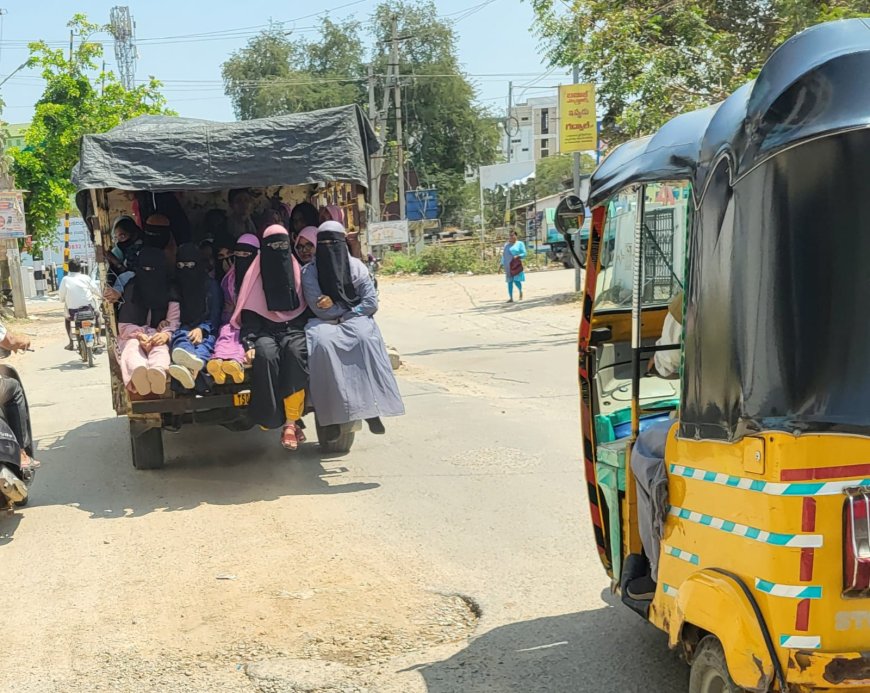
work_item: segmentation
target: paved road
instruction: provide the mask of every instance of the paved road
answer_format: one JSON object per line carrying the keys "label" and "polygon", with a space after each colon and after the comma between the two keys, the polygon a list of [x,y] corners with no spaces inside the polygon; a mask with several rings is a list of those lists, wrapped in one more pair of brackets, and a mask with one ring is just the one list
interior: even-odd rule
{"label": "paved road", "polygon": [[388,424],[385,439],[361,433],[350,456],[322,458],[313,444],[294,457],[281,451],[275,434],[190,428],[166,437],[168,466],[160,472],[137,472],[131,468],[124,420],[111,415],[106,364],[88,371],[61,347],[56,304],[42,304],[38,351],[18,359],[29,394],[44,467],[37,478],[32,506],[0,521],[0,556],[7,575],[15,576],[28,599],[5,619],[7,643],[33,655],[21,665],[0,661],[0,682],[16,681],[15,691],[153,690],[252,691],[341,690],[455,692],[685,691],[688,671],[666,647],[665,637],[625,610],[613,599],[592,545],[580,468],[575,338],[578,306],[567,302],[573,274],[561,271],[530,275],[525,302],[506,306],[500,278],[462,276],[383,281],[380,326],[406,362],[399,374],[408,414]]}

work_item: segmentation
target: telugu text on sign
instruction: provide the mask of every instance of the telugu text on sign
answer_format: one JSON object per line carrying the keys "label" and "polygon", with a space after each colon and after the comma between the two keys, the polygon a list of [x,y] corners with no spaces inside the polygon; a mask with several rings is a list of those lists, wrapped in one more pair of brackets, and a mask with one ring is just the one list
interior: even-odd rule
{"label": "telugu text on sign", "polygon": [[561,153],[568,153],[584,151],[593,151],[598,148],[597,135],[597,123],[595,103],[595,89],[594,84],[572,84],[559,87],[560,149]]}

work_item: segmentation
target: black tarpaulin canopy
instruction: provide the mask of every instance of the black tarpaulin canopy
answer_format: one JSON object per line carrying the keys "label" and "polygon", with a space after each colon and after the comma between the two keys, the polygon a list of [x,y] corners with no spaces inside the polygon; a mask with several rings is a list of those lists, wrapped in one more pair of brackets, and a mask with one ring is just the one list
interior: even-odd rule
{"label": "black tarpaulin canopy", "polygon": [[368,188],[369,157],[381,148],[371,125],[358,106],[350,105],[311,112],[229,123],[165,116],[144,116],[133,119],[103,134],[83,136],[80,148],[80,160],[72,172],[72,181],[77,190],[80,209],[84,192],[90,189],[110,188],[156,192],[186,190],[212,190],[280,185],[295,185],[339,181],[355,183]]}

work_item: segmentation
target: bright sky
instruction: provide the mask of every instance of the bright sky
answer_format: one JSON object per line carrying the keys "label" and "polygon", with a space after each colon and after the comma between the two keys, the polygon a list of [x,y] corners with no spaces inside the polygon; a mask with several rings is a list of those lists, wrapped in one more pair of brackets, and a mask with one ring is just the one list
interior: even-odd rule
{"label": "bright sky", "polygon": [[[352,16],[365,21],[376,5],[378,0],[317,0],[307,3],[279,3],[263,0],[170,1],[166,0],[78,0],[74,3],[61,0],[0,1],[0,6],[5,10],[0,51],[0,79],[4,78],[27,59],[26,41],[44,39],[58,46],[68,46],[69,34],[65,24],[74,11],[84,12],[92,22],[108,23],[110,7],[127,4],[135,21],[139,57],[136,70],[137,79],[152,75],[164,82],[164,92],[172,108],[182,115],[218,120],[234,120],[231,104],[223,94],[219,67],[230,53],[244,45],[268,20],[287,21],[286,27],[307,38],[316,38],[319,17],[325,14],[334,19]],[[529,3],[518,0],[435,0],[440,14],[456,23],[461,64],[477,86],[481,103],[504,114],[509,80],[514,80],[514,103],[529,97],[554,95],[556,90],[539,88],[568,81],[563,71],[549,71],[541,59],[536,37],[530,32],[533,12]],[[27,122],[32,114],[32,105],[42,92],[42,81],[36,73],[22,69],[0,88],[6,107],[1,117],[11,123]],[[116,72],[113,39],[107,33],[99,36],[104,42],[107,65]]]}

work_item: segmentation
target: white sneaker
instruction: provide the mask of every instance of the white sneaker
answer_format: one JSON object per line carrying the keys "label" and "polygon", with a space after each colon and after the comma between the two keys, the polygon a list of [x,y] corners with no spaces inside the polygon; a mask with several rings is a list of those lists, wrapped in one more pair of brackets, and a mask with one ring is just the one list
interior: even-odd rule
{"label": "white sneaker", "polygon": [[167,384],[165,372],[159,369],[153,368],[147,368],[147,377],[150,383],[151,394],[161,395],[165,393]]}
{"label": "white sneaker", "polygon": [[195,382],[194,378],[190,370],[183,366],[176,364],[172,364],[169,368],[169,375],[180,383],[184,388],[189,390],[194,388]]}
{"label": "white sneaker", "polygon": [[205,365],[204,361],[192,353],[180,348],[175,348],[172,353],[172,361],[176,364],[185,367],[195,374],[199,373]]}
{"label": "white sneaker", "polygon": [[20,503],[26,500],[28,494],[26,484],[6,466],[0,466],[0,493],[13,503]]}

